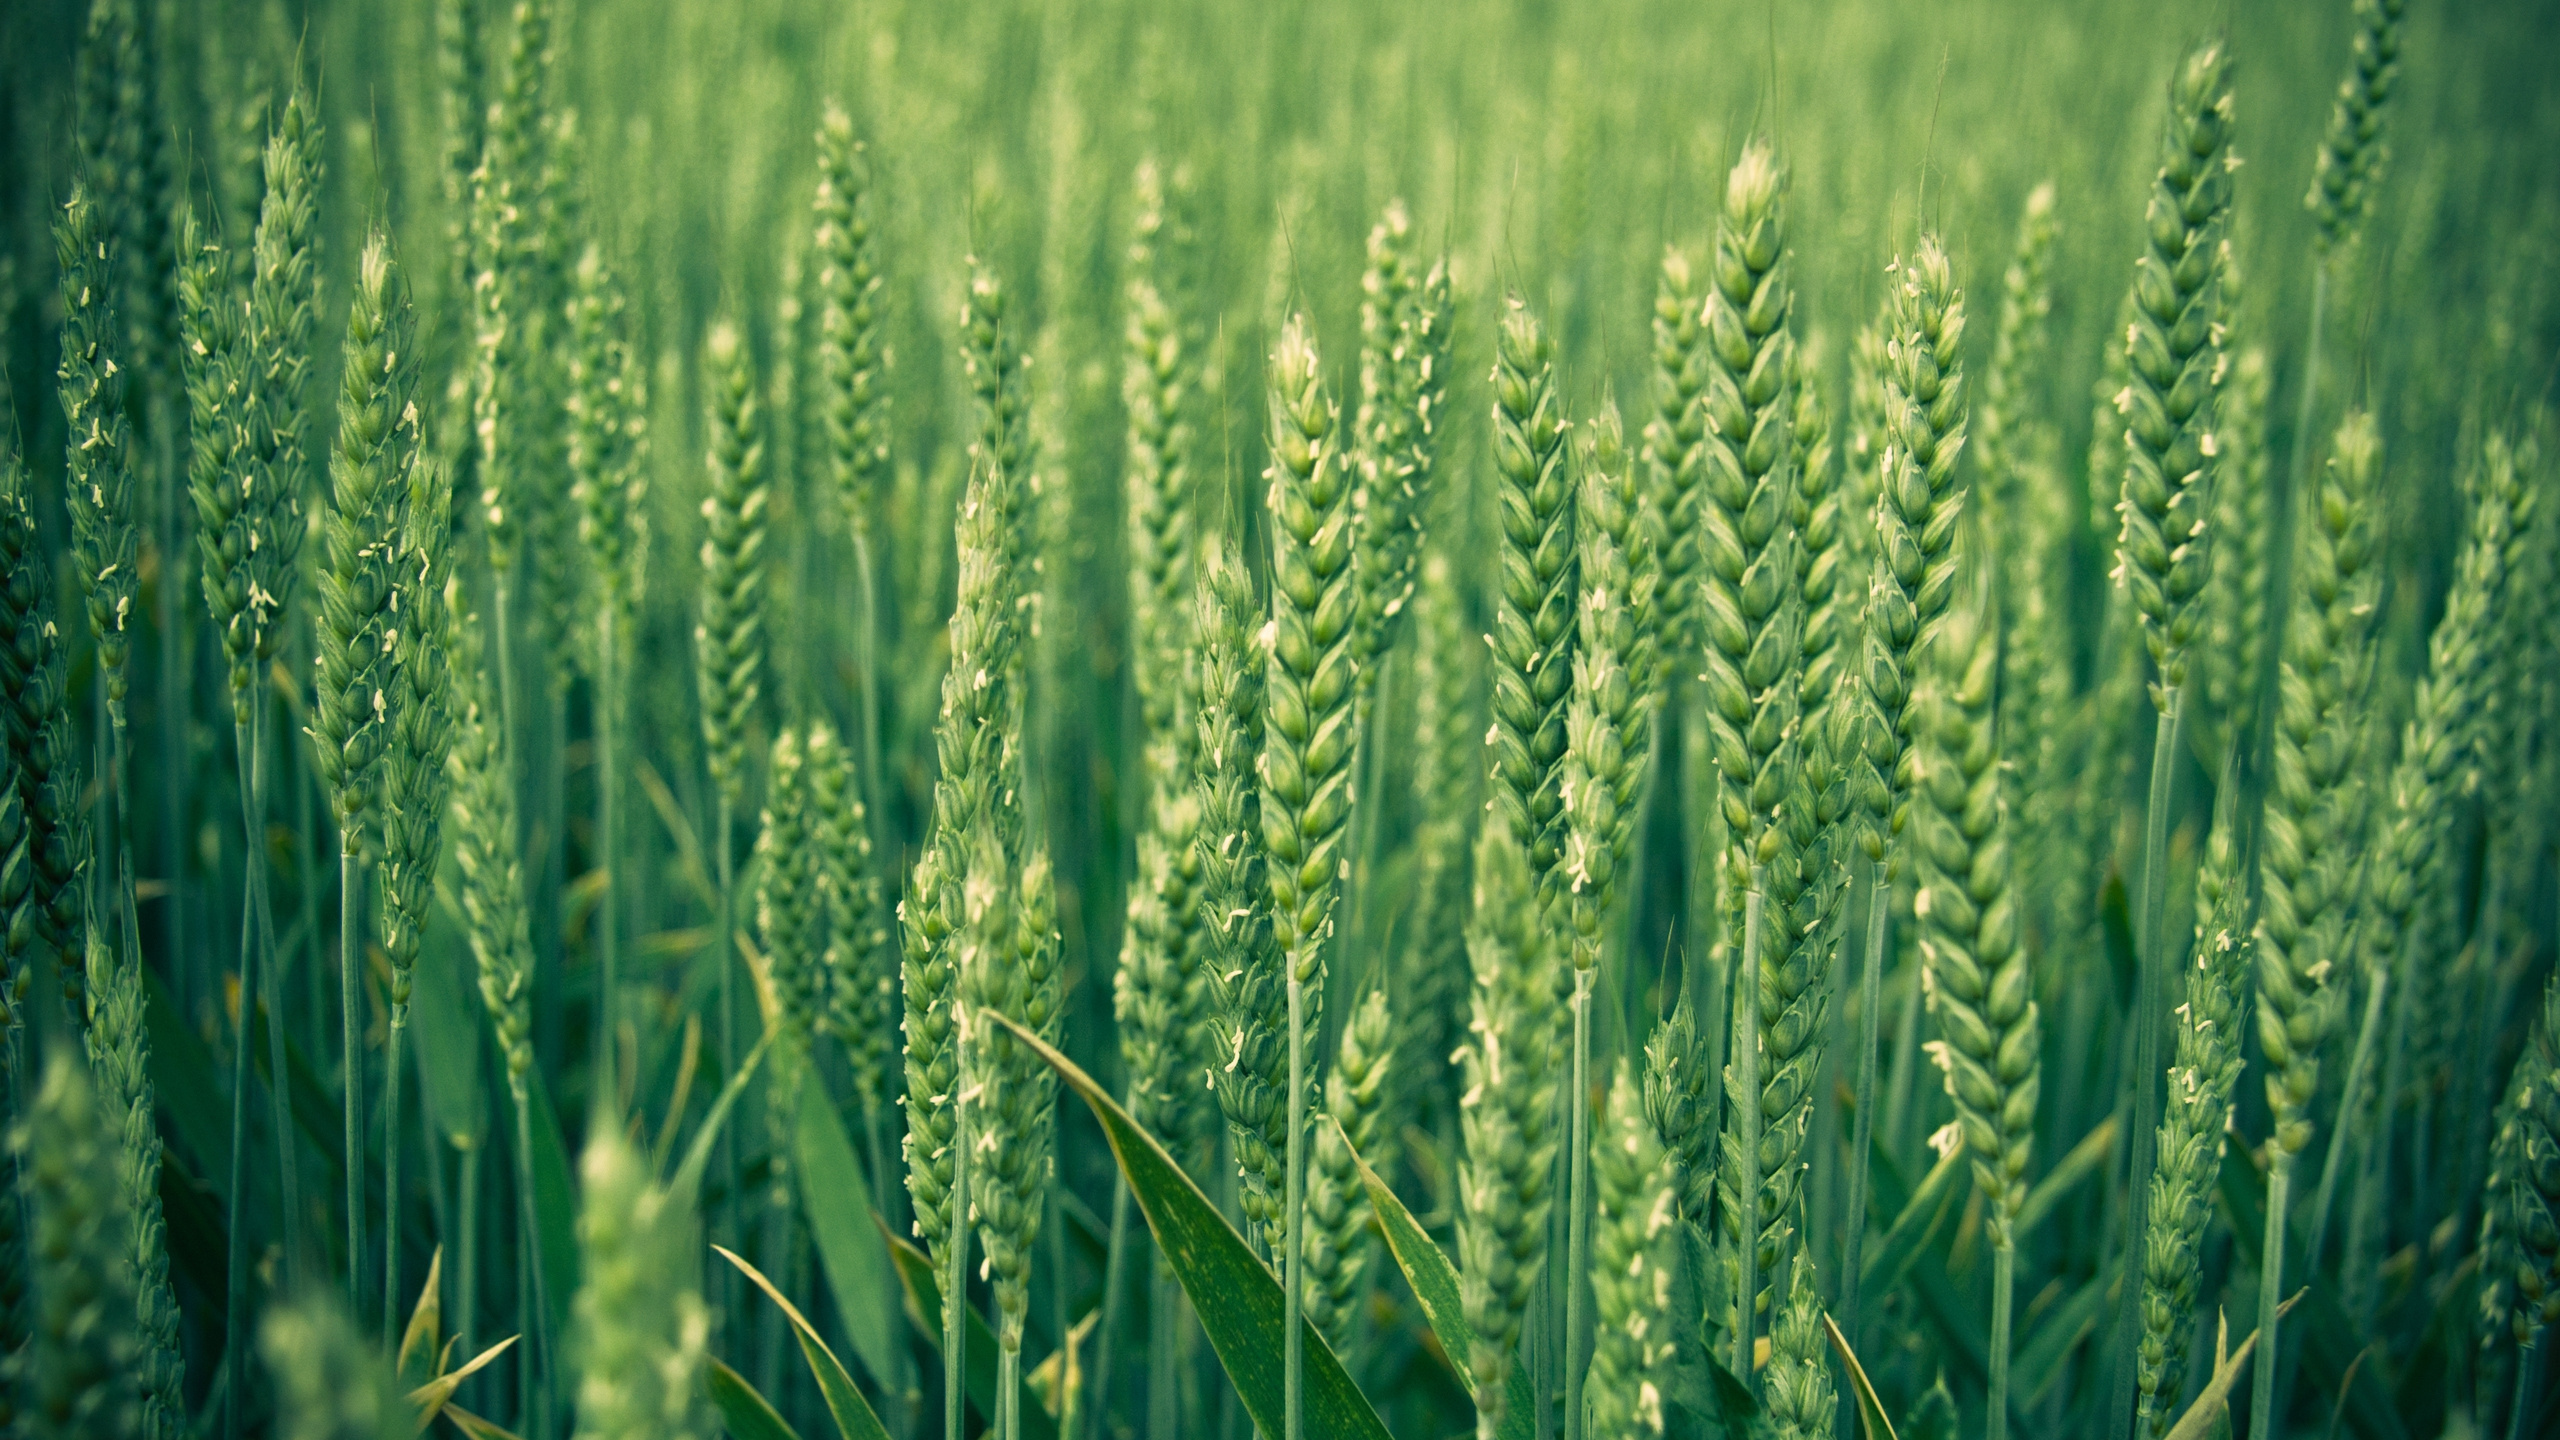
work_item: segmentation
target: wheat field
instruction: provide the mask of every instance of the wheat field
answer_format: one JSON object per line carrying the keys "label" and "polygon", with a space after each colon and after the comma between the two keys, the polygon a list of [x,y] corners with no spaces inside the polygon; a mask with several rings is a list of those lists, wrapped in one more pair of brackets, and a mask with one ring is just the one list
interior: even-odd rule
{"label": "wheat field", "polygon": [[2549,17],[2529,4],[1783,5],[511,0],[23,0],[0,13],[0,1022],[0,1436],[1062,1440],[2530,1437],[2560,1433],[2560,825],[2560,431],[2560,124]]}

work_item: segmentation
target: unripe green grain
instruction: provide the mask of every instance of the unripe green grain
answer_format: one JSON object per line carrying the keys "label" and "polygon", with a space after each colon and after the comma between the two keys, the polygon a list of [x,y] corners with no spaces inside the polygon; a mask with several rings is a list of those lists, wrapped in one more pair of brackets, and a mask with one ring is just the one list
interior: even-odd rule
{"label": "unripe green grain", "polygon": [[1499,1434],[1506,1405],[1506,1383],[1545,1255],[1556,1137],[1553,1097],[1559,1024],[1554,954],[1525,845],[1511,828],[1513,813],[1499,807],[1481,830],[1476,855],[1476,900],[1468,940],[1474,983],[1468,1041],[1459,1054],[1465,1088],[1459,1104],[1465,1152],[1460,1166],[1458,1240],[1462,1306],[1476,1341],[1464,1364],[1476,1404],[1478,1440]]}
{"label": "unripe green grain", "polygon": [[534,1061],[531,1035],[532,955],[517,834],[515,789],[505,760],[504,739],[478,637],[477,617],[465,615],[452,628],[453,743],[447,766],[461,909],[477,968],[478,987],[497,1042],[512,1095],[526,1095]]}
{"label": "unripe green grain", "polygon": [[1131,668],[1154,783],[1178,787],[1188,783],[1181,769],[1191,744],[1182,720],[1182,684],[1190,637],[1194,516],[1190,409],[1198,364],[1183,314],[1176,308],[1178,257],[1164,252],[1188,239],[1169,214],[1163,172],[1151,159],[1138,168],[1138,212],[1132,246],[1122,394],[1129,416],[1126,506],[1129,521]]}
{"label": "unripe green grain", "polygon": [[964,884],[969,876],[969,839],[983,824],[1001,844],[1020,837],[1021,726],[1018,660],[1022,634],[1018,520],[1023,478],[980,455],[962,502],[957,536],[958,592],[948,629],[950,662],[943,676],[935,739],[938,764],[927,840],[899,909],[902,940],[908,1171],[916,1225],[938,1267],[946,1267],[953,1227],[954,1151],[965,1042],[957,1022],[958,946],[965,942]]}
{"label": "unripe green grain", "polygon": [[2314,242],[2321,256],[2355,243],[2389,154],[2385,136],[2390,101],[2398,75],[2402,24],[2407,0],[2354,0],[2350,68],[2340,83],[2327,127],[2315,152],[2314,176],[2304,202],[2318,224]]}
{"label": "unripe green grain", "polygon": [[1206,1080],[1225,1116],[1242,1181],[1241,1203],[1249,1225],[1259,1226],[1273,1253],[1280,1248],[1286,1153],[1287,1015],[1281,958],[1271,934],[1271,890],[1264,877],[1262,791],[1257,764],[1264,749],[1267,660],[1255,638],[1264,614],[1242,565],[1211,546],[1200,555],[1194,707],[1200,729],[1195,785],[1202,811],[1196,846],[1202,869],[1201,903],[1209,938],[1208,975],[1212,1003]]}
{"label": "unripe green grain", "polygon": [[1586,1392],[1590,1433],[1604,1437],[1663,1435],[1681,1317],[1673,1311],[1673,1286],[1679,1267],[1680,1176],[1676,1158],[1662,1147],[1626,1061],[1620,1060],[1610,1088],[1600,1140],[1592,1156],[1597,1214],[1590,1281],[1594,1298],[1594,1346]]}
{"label": "unripe green grain", "polygon": [[814,204],[819,363],[828,472],[854,533],[865,534],[878,507],[891,460],[886,330],[887,293],[875,247],[874,174],[865,144],[856,137],[850,116],[832,100],[825,106],[817,136],[819,180]]}
{"label": "unripe green grain", "polygon": [[2258,711],[2258,689],[2272,623],[2269,602],[2273,485],[2267,418],[2272,370],[2265,349],[2252,346],[2240,352],[2220,397],[2216,436],[2221,448],[2210,523],[2215,549],[2213,573],[2205,595],[2205,643],[2199,655],[2206,711],[2221,735],[2246,734]]}
{"label": "unripe green grain", "polygon": [[39,956],[64,957],[65,1004],[76,1028],[86,1016],[79,982],[85,953],[84,879],[90,851],[64,675],[67,643],[55,618],[53,584],[39,545],[28,470],[16,453],[0,446],[0,731],[6,734],[8,780],[18,815],[0,873],[0,921],[5,921],[6,984],[12,1025],[24,1022],[20,1006]]}
{"label": "unripe green grain", "polygon": [[1807,1246],[1795,1250],[1784,1306],[1773,1319],[1770,1335],[1770,1359],[1761,1384],[1774,1435],[1781,1440],[1829,1440],[1834,1433],[1840,1406],[1832,1378],[1830,1346],[1823,1327],[1824,1309],[1816,1283],[1814,1262]]}
{"label": "unripe green grain", "polygon": [[129,1252],[133,1221],[117,1171],[118,1127],[102,1105],[93,1078],[73,1056],[58,1050],[48,1062],[36,1095],[10,1140],[30,1227],[31,1295],[28,1342],[5,1362],[20,1432],[32,1440],[138,1440],[145,1435],[141,1398],[131,1380],[143,1356]]}
{"label": "unripe green grain", "polygon": [[2233,111],[2228,48],[2217,42],[2188,55],[2173,81],[2160,170],[2149,200],[2145,252],[2137,263],[2126,346],[2129,380],[2113,401],[2124,420],[2125,464],[2115,578],[2130,591],[2157,674],[2152,691],[2156,710],[2166,715],[2186,677],[2188,648],[2205,620],[2197,601],[2212,568],[2206,526],[2218,447],[2213,399],[2223,380],[2221,278],[2229,257],[2225,229],[2235,163],[2229,142]]}
{"label": "unripe green grain", "polygon": [[1289,981],[1321,991],[1323,958],[1342,859],[1338,847],[1353,799],[1350,763],[1357,739],[1350,697],[1359,660],[1352,646],[1354,609],[1351,484],[1337,440],[1338,414],[1324,389],[1318,357],[1302,318],[1291,320],[1273,357],[1270,513],[1273,537],[1271,621],[1262,643],[1269,656],[1264,705],[1261,818],[1275,942],[1283,948]]}
{"label": "unripe green grain", "polygon": [[710,331],[705,350],[711,400],[710,491],[702,505],[706,533],[700,552],[705,577],[695,634],[698,682],[709,767],[715,788],[734,805],[743,797],[748,778],[748,749],[764,664],[763,599],[769,491],[764,472],[764,447],[753,365],[744,339],[734,325],[722,322]]}
{"label": "unripe green grain", "polygon": [[1656,691],[1647,682],[1653,668],[1648,640],[1655,593],[1649,541],[1637,523],[1637,498],[1613,407],[1593,422],[1580,495],[1581,584],[1573,693],[1567,716],[1568,745],[1560,788],[1568,829],[1561,867],[1571,899],[1572,964],[1577,971],[1593,970],[1601,959],[1603,925],[1631,839],[1649,743]]}
{"label": "unripe green grain", "polygon": [[2286,630],[2273,783],[2268,791],[2261,869],[2264,897],[2258,922],[2257,1023],[2277,1146],[2297,1155],[2311,1139],[2319,1062],[2350,961],[2348,914],[2358,857],[2356,776],[2363,743],[2363,702],[2374,661],[2370,627],[2380,579],[2372,530],[2380,446],[2371,420],[2352,414],[2336,434],[2334,454],[2302,512],[2295,572],[2295,612]]}
{"label": "unripe green grain", "polygon": [[1565,423],[1555,391],[1552,345],[1537,318],[1515,299],[1508,301],[1497,339],[1495,430],[1496,509],[1503,542],[1493,632],[1491,770],[1496,782],[1495,805],[1526,849],[1529,872],[1542,894],[1563,851],[1566,827],[1560,790],[1572,672],[1578,590],[1574,493],[1565,462]]}
{"label": "unripe green grain", "polygon": [[1370,1236],[1372,1213],[1357,1166],[1364,1160],[1373,1170],[1388,1163],[1389,1138],[1380,1122],[1388,1104],[1394,1026],[1384,992],[1372,990],[1355,1006],[1342,1029],[1339,1055],[1324,1084],[1326,1118],[1314,1124],[1305,1196],[1303,1313],[1339,1356],[1352,1355],[1358,1327],[1358,1307],[1374,1254]]}
{"label": "unripe green grain", "polygon": [[[249,534],[246,594],[249,636],[257,662],[270,662],[281,648],[306,525],[304,520],[306,391],[318,304],[317,196],[322,183],[322,129],[316,117],[316,99],[297,83],[277,117],[263,154],[265,192],[257,221],[246,330],[248,365],[240,475]],[[240,651],[232,650],[235,703],[256,681]]]}
{"label": "unripe green grain", "polygon": [[96,996],[87,1048],[104,1127],[113,1140],[120,1201],[115,1213],[128,1230],[113,1239],[134,1295],[134,1360],[123,1380],[132,1390],[142,1419],[139,1433],[155,1440],[187,1434],[188,1412],[181,1394],[185,1365],[179,1346],[180,1315],[170,1276],[160,1189],[162,1144],[158,1127],[143,979],[135,960],[119,956],[93,933],[89,938],[89,968]]}
{"label": "unripe green grain", "polygon": [[1357,593],[1356,646],[1362,694],[1374,690],[1378,666],[1397,635],[1416,583],[1432,496],[1451,341],[1450,287],[1445,259],[1424,270],[1414,247],[1411,219],[1402,200],[1394,200],[1368,237],[1368,262],[1362,276],[1360,396],[1352,437],[1354,572]]}
{"label": "unripe green grain", "polygon": [[891,968],[889,934],[866,808],[857,794],[852,753],[829,726],[811,726],[804,749],[811,792],[809,799],[812,842],[816,845],[825,921],[823,1003],[816,1023],[843,1048],[857,1097],[867,1112],[891,1094],[887,1067],[897,981]]}
{"label": "unripe green grain", "polygon": [[1655,530],[1662,571],[1659,661],[1662,684],[1669,684],[1682,656],[1693,651],[1700,524],[1698,517],[1705,461],[1706,417],[1699,398],[1706,388],[1710,364],[1705,347],[1704,307],[1690,258],[1675,245],[1664,252],[1652,314],[1652,399],[1642,433],[1648,524]]}
{"label": "unripe green grain", "polygon": [[405,454],[415,435],[413,336],[407,298],[382,233],[370,235],[360,263],[342,365],[338,433],[331,457],[332,504],[321,525],[326,554],[318,576],[319,622],[315,628],[317,691],[311,734],[319,773],[330,795],[343,847],[352,852],[377,818],[378,767],[388,735],[387,690],[390,686],[401,537],[407,511]]}
{"label": "unripe green grain", "polygon": [[182,221],[184,263],[180,281],[184,372],[190,411],[189,483],[195,515],[202,588],[230,668],[230,690],[235,723],[247,724],[260,613],[252,603],[256,550],[267,541],[257,528],[255,472],[247,465],[250,362],[247,317],[239,308],[237,266],[218,237],[204,235],[191,208]]}
{"label": "unripe green grain", "polygon": [[2242,1066],[2245,985],[2254,961],[2247,877],[2236,825],[2237,784],[2227,787],[2198,877],[2195,964],[2186,970],[2149,1206],[2143,1265],[2138,1379],[2141,1434],[2163,1437],[2173,1423],[2181,1400],[2202,1270],[2202,1246],[2213,1211],[2233,1100]]}
{"label": "unripe green grain", "polygon": [[1707,1224],[1716,1171],[1715,1158],[1710,1148],[1716,1133],[1715,1082],[1700,1048],[1693,1011],[1685,996],[1669,1017],[1663,1020],[1646,1043],[1643,1091],[1647,1119],[1676,1173],[1680,1218],[1695,1226]]}
{"label": "unripe green grain", "polygon": [[1054,1046],[1060,1036],[1062,987],[1053,875],[1046,854],[1036,848],[1016,867],[1005,860],[989,823],[975,831],[964,893],[971,938],[959,961],[959,986],[965,1011],[962,1083],[969,1093],[969,1207],[975,1218],[998,1313],[997,1335],[1003,1354],[1018,1366],[1027,1322],[1032,1264],[1052,1163],[1056,1074],[1020,1038],[983,1018],[990,1013],[1006,1015]]}
{"label": "unripe green grain", "polygon": [[1865,846],[1871,857],[1882,857],[1908,785],[1903,759],[1914,747],[1920,713],[1912,698],[1917,653],[1952,601],[1957,575],[1956,539],[1964,498],[1955,465],[1965,442],[1965,395],[1960,358],[1965,309],[1945,252],[1934,237],[1924,237],[1914,257],[1897,264],[1892,279],[1892,333],[1887,342],[1884,440],[1878,452],[1879,497],[1874,513],[1880,552],[1866,611],[1865,689],[1877,709],[1876,724],[1867,728],[1867,755],[1852,780],[1870,815]]}
{"label": "unripe green grain", "polygon": [[600,246],[589,243],[575,265],[568,315],[567,463],[599,619],[607,611],[618,629],[626,626],[642,594],[648,535],[645,448],[647,404],[642,372],[632,352],[623,300]]}
{"label": "unripe green grain", "polygon": [[774,738],[762,825],[755,846],[760,869],[756,911],[775,1002],[774,1026],[781,1036],[784,1065],[791,1075],[782,1084],[795,1087],[814,1027],[823,1013],[829,977],[822,954],[831,939],[814,800],[800,730],[785,726]]}
{"label": "unripe green grain", "polygon": [[66,431],[64,496],[71,523],[71,562],[86,602],[89,629],[97,645],[110,719],[119,738],[124,731],[133,606],[138,594],[139,529],[118,352],[124,343],[115,308],[117,264],[111,220],[96,213],[97,198],[85,183],[75,185],[54,226],[64,316],[58,374]]}
{"label": "unripe green grain", "polygon": [[615,1123],[595,1127],[580,1164],[581,1208],[578,1221],[582,1282],[571,1308],[577,1371],[577,1435],[583,1440],[690,1440],[717,1435],[703,1400],[712,1316],[700,1291],[701,1239],[689,1197],[653,1178],[647,1157]]}
{"label": "unripe green grain", "polygon": [[358,1326],[325,1291],[278,1307],[263,1319],[256,1342],[272,1377],[277,1415],[276,1436],[281,1440],[384,1440],[414,1422],[401,1397],[388,1359],[365,1341]]}

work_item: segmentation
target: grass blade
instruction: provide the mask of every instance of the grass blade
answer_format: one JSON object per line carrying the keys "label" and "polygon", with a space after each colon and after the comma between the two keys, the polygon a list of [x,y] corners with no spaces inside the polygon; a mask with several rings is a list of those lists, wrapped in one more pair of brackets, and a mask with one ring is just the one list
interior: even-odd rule
{"label": "grass blade", "polygon": [[704,1384],[733,1440],[800,1440],[799,1436],[752,1385],[725,1363],[713,1357]]}
{"label": "grass blade", "polygon": [[799,1309],[757,1269],[729,1249],[714,1244],[713,1249],[738,1269],[784,1312],[793,1325],[802,1350],[843,1440],[889,1440],[886,1428],[862,1396],[840,1362]]}
{"label": "grass blade", "polygon": [[[1166,1259],[1180,1281],[1251,1419],[1266,1434],[1278,1434],[1285,1423],[1283,1297],[1278,1283],[1224,1217],[1163,1149],[1086,1072],[1011,1018],[988,1011],[986,1018],[1011,1030],[1062,1077],[1095,1114]],[[1389,1440],[1388,1432],[1328,1347],[1302,1320],[1304,1425],[1308,1434],[1343,1440]]]}
{"label": "grass blade", "polygon": [[804,1090],[795,1136],[794,1162],[805,1214],[823,1267],[857,1357],[885,1391],[901,1391],[909,1384],[894,1311],[877,1302],[895,1292],[895,1269],[878,1228],[867,1221],[876,1206],[834,1105],[814,1085]]}
{"label": "grass blade", "polygon": [[1866,1440],[1897,1440],[1896,1432],[1885,1414],[1871,1382],[1837,1326],[1827,1314],[1823,1317],[1825,1330],[1832,1345],[1840,1357],[1843,1369],[1856,1399],[1862,1434]]}
{"label": "grass blade", "polygon": [[[1353,1151],[1361,1178],[1393,1257],[1412,1290],[1453,1374],[1463,1386],[1468,1380],[1461,1366],[1476,1337],[1463,1312],[1457,1271],[1445,1253],[1425,1233],[1390,1187]],[[1507,1383],[1509,1397],[1500,1432],[1502,1440],[1529,1440],[1535,1408],[1526,1367],[1516,1360]]]}

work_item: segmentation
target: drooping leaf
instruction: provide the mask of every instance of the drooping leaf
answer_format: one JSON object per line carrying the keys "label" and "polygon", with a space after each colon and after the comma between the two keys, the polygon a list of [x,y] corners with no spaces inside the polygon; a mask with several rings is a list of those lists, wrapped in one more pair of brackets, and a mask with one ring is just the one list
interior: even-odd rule
{"label": "drooping leaf", "polygon": [[[1354,1151],[1363,1183],[1392,1254],[1420,1304],[1433,1335],[1464,1389],[1468,1382],[1462,1369],[1476,1337],[1463,1312],[1457,1271],[1444,1252],[1430,1239],[1396,1195]],[[1500,1434],[1504,1440],[1529,1440],[1533,1430],[1534,1402],[1525,1365],[1516,1359],[1507,1382],[1508,1398]]]}
{"label": "drooping leaf", "polygon": [[855,1386],[848,1372],[800,1310],[757,1269],[729,1249],[715,1245],[713,1249],[738,1269],[787,1315],[793,1326],[804,1355],[843,1440],[888,1440],[887,1430]]}
{"label": "drooping leaf", "polygon": [[877,1302],[899,1283],[880,1230],[869,1218],[876,1206],[834,1106],[818,1085],[804,1086],[795,1138],[794,1162],[805,1215],[822,1265],[857,1357],[882,1388],[896,1393],[908,1387],[907,1353],[899,1344],[896,1311]]}
{"label": "drooping leaf", "polygon": [[[1284,1297],[1278,1282],[1196,1184],[1102,1087],[1060,1052],[1008,1017],[989,1012],[984,1017],[1009,1029],[1062,1077],[1095,1114],[1166,1260],[1180,1282],[1249,1416],[1267,1436],[1284,1433]],[[1301,1317],[1304,1370],[1302,1399],[1305,1434],[1337,1440],[1389,1440],[1388,1432],[1319,1334]]]}
{"label": "drooping leaf", "polygon": [[466,1379],[492,1362],[515,1344],[517,1337],[510,1336],[486,1349],[457,1370],[442,1374],[408,1392],[405,1399],[418,1410],[418,1428],[422,1433]]}
{"label": "drooping leaf", "polygon": [[1842,1368],[1856,1402],[1862,1433],[1866,1440],[1897,1440],[1897,1436],[1862,1365],[1827,1312],[1823,1317],[1825,1331],[1842,1364]]}
{"label": "drooping leaf", "polygon": [[[2225,1356],[2218,1356],[2214,1372],[2195,1401],[2170,1431],[2167,1440],[2206,1440],[2218,1424],[2228,1426],[2228,1394],[2246,1367],[2260,1332],[2254,1331]],[[2297,1291],[2295,1295],[2278,1306],[2275,1317],[2280,1321],[2308,1292]]]}
{"label": "drooping leaf", "polygon": [[441,1318],[440,1279],[442,1248],[439,1244],[432,1253],[429,1268],[397,1353],[395,1368],[403,1386],[415,1387],[432,1379],[439,1362]]}
{"label": "drooping leaf", "polygon": [[705,1386],[732,1440],[801,1440],[797,1433],[750,1383],[724,1362],[712,1357],[705,1378]]}

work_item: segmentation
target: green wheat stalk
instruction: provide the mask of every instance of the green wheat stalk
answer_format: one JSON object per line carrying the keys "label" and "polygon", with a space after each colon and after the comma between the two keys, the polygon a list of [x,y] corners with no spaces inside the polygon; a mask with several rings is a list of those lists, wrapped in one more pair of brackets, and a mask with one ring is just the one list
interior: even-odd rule
{"label": "green wheat stalk", "polygon": [[[2355,413],[2338,430],[2322,484],[2306,498],[2296,554],[2294,613],[2285,632],[2272,784],[2268,791],[2261,865],[2263,895],[2257,933],[2257,1025],[2272,1116],[2266,1255],[2283,1255],[2291,1169],[2314,1133],[2309,1110],[2319,1093],[2319,1062],[2352,961],[2347,919],[2359,863],[2357,762],[2363,747],[2363,700],[2374,662],[2370,629],[2380,581],[2373,549],[2379,440],[2371,420]],[[2272,1417],[2275,1402],[2273,1332],[2261,1335],[2252,1414]],[[2261,1313],[2272,1313],[2282,1266],[2271,1262],[2262,1267]]]}

